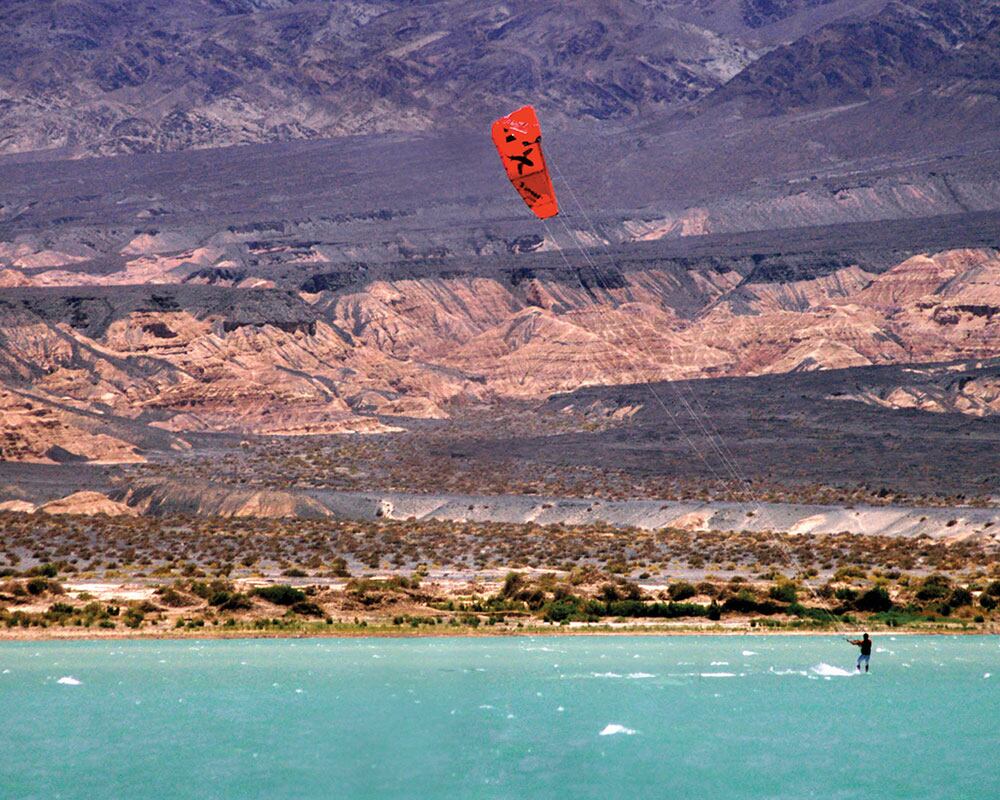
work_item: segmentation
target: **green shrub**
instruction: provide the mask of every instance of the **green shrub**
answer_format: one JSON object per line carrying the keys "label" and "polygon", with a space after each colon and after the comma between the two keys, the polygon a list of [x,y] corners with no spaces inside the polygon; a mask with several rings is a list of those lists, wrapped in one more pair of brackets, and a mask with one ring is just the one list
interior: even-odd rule
{"label": "green shrub", "polygon": [[259,587],[253,590],[253,594],[262,598],[267,601],[277,605],[291,606],[305,600],[306,596],[304,592],[291,586],[278,584],[271,586]]}
{"label": "green shrub", "polygon": [[130,608],[125,614],[123,620],[125,625],[130,628],[135,629],[139,628],[143,623],[145,616],[144,612],[136,608]]}
{"label": "green shrub", "polygon": [[893,603],[886,589],[880,586],[871,588],[862,594],[854,603],[855,609],[865,612],[886,612],[893,608]]}
{"label": "green shrub", "polygon": [[581,598],[572,595],[556,600],[552,601],[546,605],[543,617],[547,622],[556,622],[560,623],[573,619],[580,619],[585,618],[585,603]]}
{"label": "green shrub", "polygon": [[209,599],[209,604],[216,607],[224,611],[233,611],[250,609],[252,605],[250,598],[245,594],[237,592],[222,591],[215,594]]}
{"label": "green shrub", "polygon": [[995,596],[984,592],[980,597],[979,602],[983,608],[990,611],[996,608],[1000,602]]}
{"label": "green shrub", "polygon": [[842,566],[837,569],[834,574],[833,579],[838,582],[847,581],[853,578],[861,579],[866,577],[865,571],[861,568],[857,566]]}
{"label": "green shrub", "polygon": [[175,608],[180,608],[189,606],[193,604],[191,599],[171,587],[160,587],[155,593],[161,602],[168,607]]}
{"label": "green shrub", "polygon": [[790,582],[783,582],[773,585],[769,590],[769,597],[774,600],[786,603],[795,603],[798,597],[797,590],[794,584]]}
{"label": "green shrub", "polygon": [[742,589],[737,594],[726,599],[723,604],[723,610],[738,613],[750,613],[756,610],[757,604],[755,596],[748,590]]}
{"label": "green shrub", "polygon": [[928,601],[941,599],[949,595],[950,589],[950,581],[947,576],[939,574],[933,574],[925,578],[916,594],[917,599],[925,602]]}
{"label": "green shrub", "polygon": [[696,588],[690,583],[682,581],[678,581],[670,585],[668,589],[668,594],[671,600],[678,601],[683,601],[689,599],[697,594]]}
{"label": "green shrub", "polygon": [[947,602],[953,608],[959,608],[965,606],[973,605],[973,597],[971,593],[968,589],[961,587],[956,587],[951,593]]}
{"label": "green shrub", "polygon": [[234,591],[234,587],[231,582],[221,579],[215,579],[207,582],[199,581],[191,581],[188,588],[191,592],[205,600],[208,600],[215,595],[221,592],[230,592]]}
{"label": "green shrub", "polygon": [[282,572],[282,575],[286,577],[301,578],[308,577],[308,573],[303,570],[299,568],[291,568]]}
{"label": "green shrub", "polygon": [[294,603],[291,607],[291,612],[304,616],[319,617],[323,617],[325,613],[319,605],[310,601],[301,601]]}
{"label": "green shrub", "polygon": [[709,606],[693,603],[672,602],[665,603],[659,602],[647,603],[637,600],[621,600],[602,604],[588,605],[587,611],[598,616],[627,617],[662,618],[701,617],[708,615]]}
{"label": "green shrub", "polygon": [[823,608],[805,606],[798,602],[789,605],[787,609],[788,613],[803,619],[814,620],[812,621],[823,623],[836,622],[837,616]]}
{"label": "green shrub", "polygon": [[613,583],[604,583],[599,589],[596,596],[600,601],[609,602],[624,599],[617,586]]}
{"label": "green shrub", "polygon": [[500,593],[502,597],[509,598],[513,597],[527,586],[527,582],[523,573],[513,572],[509,572],[506,576],[502,587]]}
{"label": "green shrub", "polygon": [[336,577],[350,577],[350,573],[346,559],[342,557],[336,557],[330,561],[330,572]]}
{"label": "green shrub", "polygon": [[841,601],[852,605],[858,596],[858,592],[852,588],[842,587],[836,589],[834,593],[835,598]]}

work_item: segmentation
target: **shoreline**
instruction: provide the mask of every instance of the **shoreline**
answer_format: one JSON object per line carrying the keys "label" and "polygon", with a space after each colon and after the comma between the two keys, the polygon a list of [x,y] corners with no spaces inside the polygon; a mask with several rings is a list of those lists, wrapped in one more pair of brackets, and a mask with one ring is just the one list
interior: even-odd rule
{"label": "shoreline", "polygon": [[198,629],[187,631],[168,630],[143,632],[129,631],[86,632],[69,629],[44,633],[30,629],[13,635],[8,631],[0,631],[0,645],[20,642],[157,640],[162,641],[288,639],[349,639],[368,638],[399,639],[450,638],[509,638],[606,636],[687,637],[694,636],[735,637],[756,636],[819,637],[824,636],[841,637],[867,630],[874,636],[1000,636],[1000,630],[967,628],[861,628],[844,631],[815,629],[809,630],[750,628],[719,629],[630,627],[546,628],[541,627],[520,629],[480,630],[470,628],[455,630],[395,630],[391,628],[370,628],[354,627],[326,630],[325,626],[291,631],[219,630]]}

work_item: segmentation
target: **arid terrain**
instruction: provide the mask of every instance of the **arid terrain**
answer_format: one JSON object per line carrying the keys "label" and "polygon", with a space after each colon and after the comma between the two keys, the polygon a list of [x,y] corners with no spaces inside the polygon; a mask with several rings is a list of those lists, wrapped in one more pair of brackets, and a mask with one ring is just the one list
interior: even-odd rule
{"label": "arid terrain", "polygon": [[[51,5],[13,1],[0,10],[0,572],[0,617],[10,635],[329,630],[615,625],[836,627],[862,615],[876,625],[979,630],[995,627],[1000,533],[1000,52],[1000,3],[965,0],[707,0],[696,2],[511,3],[488,9],[448,1],[427,3],[192,0],[146,4],[77,0]],[[486,133],[491,119],[528,100],[538,109],[562,214],[543,224],[529,214],[504,181]]]}
{"label": "arid terrain", "polygon": [[[867,625],[933,630],[980,630],[994,626],[1000,586],[995,567],[999,546],[995,538],[967,536],[943,540],[843,533],[811,533],[788,538],[766,532],[732,532],[504,523],[399,522],[137,517],[130,514],[81,516],[50,506],[39,515],[4,513],[5,546],[0,616],[8,635],[122,633],[158,635],[189,631],[317,633],[410,628],[454,630],[490,626],[499,632],[548,626],[670,623],[667,628],[707,628],[720,630],[837,628],[865,617]],[[992,562],[994,574],[980,567]]]}

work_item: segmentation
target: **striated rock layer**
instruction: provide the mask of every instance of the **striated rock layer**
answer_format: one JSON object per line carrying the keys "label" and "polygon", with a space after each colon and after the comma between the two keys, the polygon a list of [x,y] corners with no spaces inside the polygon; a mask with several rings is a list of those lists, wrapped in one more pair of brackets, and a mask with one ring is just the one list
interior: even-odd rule
{"label": "striated rock layer", "polygon": [[[878,275],[852,265],[786,280],[763,271],[687,270],[664,266],[620,271],[616,268],[578,270],[570,276],[545,272],[484,276],[452,271],[423,278],[390,279],[309,293],[214,286],[129,286],[118,288],[10,289],[0,301],[0,444],[4,460],[141,462],[146,448],[184,449],[183,435],[202,431],[278,435],[390,432],[394,417],[442,419],[457,405],[507,398],[534,399],[587,386],[720,376],[744,376],[873,365],[971,360],[1000,355],[1000,254],[982,248],[917,255]],[[934,397],[915,397],[904,387],[880,395],[859,390],[855,399],[892,407],[915,407],[980,415],[997,413],[996,386],[987,382],[946,389]]]}

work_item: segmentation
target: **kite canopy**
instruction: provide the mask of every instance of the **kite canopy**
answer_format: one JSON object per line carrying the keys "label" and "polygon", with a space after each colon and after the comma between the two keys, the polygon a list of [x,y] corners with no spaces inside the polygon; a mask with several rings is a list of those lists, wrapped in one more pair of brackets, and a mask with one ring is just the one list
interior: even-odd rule
{"label": "kite canopy", "polygon": [[559,210],[553,186],[541,149],[541,128],[536,114],[532,106],[524,106],[497,120],[492,124],[492,138],[510,180],[532,212],[542,220],[555,216]]}

